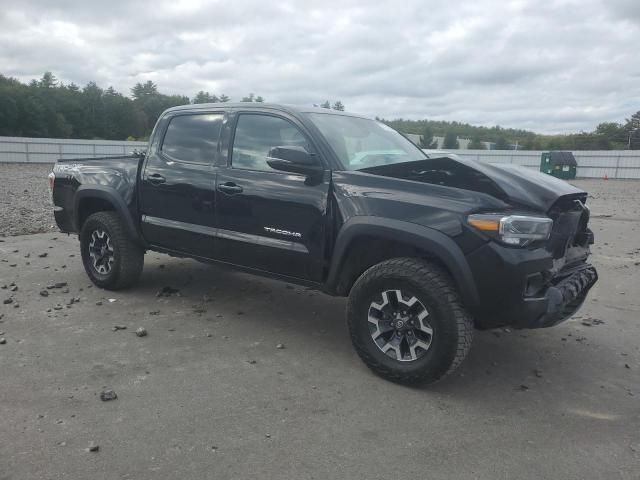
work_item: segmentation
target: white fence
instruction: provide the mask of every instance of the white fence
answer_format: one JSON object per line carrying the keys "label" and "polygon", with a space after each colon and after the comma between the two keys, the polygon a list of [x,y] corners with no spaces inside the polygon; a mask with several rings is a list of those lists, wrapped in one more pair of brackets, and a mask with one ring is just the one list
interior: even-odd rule
{"label": "white fence", "polygon": [[[77,158],[128,154],[135,149],[143,149],[147,146],[146,142],[60,139],[13,137],[0,137],[0,163],[51,163],[60,158]],[[634,151],[575,151],[574,154],[578,163],[577,176],[584,178],[634,179],[640,179],[640,150]],[[511,163],[538,170],[542,151],[475,150],[455,150],[454,152],[462,157],[490,163]]]}
{"label": "white fence", "polygon": [[135,149],[143,149],[147,147],[147,142],[110,141],[96,140],[60,139],[16,137],[0,137],[0,163],[52,163],[61,158],[75,158],[126,155],[130,153]]}
{"label": "white fence", "polygon": [[[611,151],[573,151],[577,163],[577,176],[581,178],[602,178],[606,177],[612,179],[640,179],[640,150]],[[542,151],[519,151],[497,150],[454,150],[455,153],[462,157],[490,163],[509,163],[523,166],[532,169],[539,170]]]}

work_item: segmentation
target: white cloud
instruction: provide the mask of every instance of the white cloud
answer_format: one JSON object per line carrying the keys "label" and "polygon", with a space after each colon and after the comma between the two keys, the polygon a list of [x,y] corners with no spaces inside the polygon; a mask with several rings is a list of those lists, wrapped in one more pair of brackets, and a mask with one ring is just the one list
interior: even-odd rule
{"label": "white cloud", "polygon": [[86,1],[58,0],[25,0],[4,6],[0,16],[0,72],[27,81],[48,69],[64,81],[83,84],[91,80],[125,92],[138,81],[153,80],[164,93],[178,93],[192,96],[201,89],[238,99],[252,91],[272,101],[310,104],[340,99],[350,110],[383,117],[428,118],[525,128],[541,132],[589,130],[602,121],[620,121],[640,108],[640,2],[636,0],[511,0],[370,2],[362,0],[273,0],[238,0],[230,2],[197,0]]}

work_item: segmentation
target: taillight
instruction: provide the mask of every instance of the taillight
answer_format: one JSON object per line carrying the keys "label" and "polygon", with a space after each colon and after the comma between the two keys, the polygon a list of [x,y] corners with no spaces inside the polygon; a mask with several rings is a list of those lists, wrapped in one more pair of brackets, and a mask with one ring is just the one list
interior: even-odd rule
{"label": "taillight", "polygon": [[48,176],[48,181],[50,190],[53,194],[54,183],[55,179],[55,175],[54,172],[51,172]]}

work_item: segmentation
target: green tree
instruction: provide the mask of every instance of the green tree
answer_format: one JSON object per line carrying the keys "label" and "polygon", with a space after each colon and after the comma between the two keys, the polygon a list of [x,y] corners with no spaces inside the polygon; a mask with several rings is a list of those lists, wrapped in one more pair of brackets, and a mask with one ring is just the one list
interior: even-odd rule
{"label": "green tree", "polygon": [[445,134],[443,144],[443,148],[446,149],[458,149],[459,147],[459,142],[458,142],[456,133],[452,131],[447,131]]}
{"label": "green tree", "polygon": [[242,98],[241,102],[254,102],[254,97],[255,99],[254,93],[250,93],[249,96],[245,97]]}
{"label": "green tree", "polygon": [[56,87],[58,82],[56,78],[52,73],[47,71],[43,75],[40,81],[39,80],[38,85],[42,88],[54,88]]}
{"label": "green tree", "polygon": [[640,149],[640,110],[634,114],[627,120],[624,128],[628,139],[627,148],[633,150]]}
{"label": "green tree", "polygon": [[499,136],[501,137],[498,137],[495,143],[494,149],[497,150],[507,150],[509,149],[509,145],[505,137],[503,136]]}
{"label": "green tree", "polygon": [[345,108],[341,101],[337,100],[333,105],[332,108],[337,111],[344,111],[345,109]]}
{"label": "green tree", "polygon": [[219,99],[216,95],[212,95],[207,92],[203,91],[199,91],[193,99],[192,103],[195,104],[212,103],[216,103],[220,100]]}
{"label": "green tree", "polygon": [[322,108],[329,109],[331,109],[331,105],[329,101],[330,100],[327,100],[319,106]]}
{"label": "green tree", "polygon": [[227,95],[223,94],[222,93],[219,97],[219,102],[224,103],[229,102],[230,100],[230,99]]}
{"label": "green tree", "polygon": [[474,136],[469,143],[467,148],[476,150],[481,149],[485,149],[485,145],[481,141],[479,136]]}
{"label": "green tree", "polygon": [[138,82],[131,90],[132,95],[136,100],[140,100],[146,97],[157,95],[158,93],[156,84],[149,80],[143,84]]}
{"label": "green tree", "polygon": [[255,98],[255,102],[262,103],[265,101],[263,97],[262,96],[258,96]]}
{"label": "green tree", "polygon": [[433,149],[437,148],[437,142],[435,142],[433,137],[433,133],[430,127],[426,126],[422,131],[420,138],[420,144],[421,148],[429,149]]}

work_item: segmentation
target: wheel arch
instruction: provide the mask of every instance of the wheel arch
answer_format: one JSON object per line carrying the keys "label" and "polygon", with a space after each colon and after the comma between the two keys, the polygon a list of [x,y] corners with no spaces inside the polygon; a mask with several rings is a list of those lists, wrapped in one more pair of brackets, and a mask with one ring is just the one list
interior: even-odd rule
{"label": "wheel arch", "polygon": [[347,296],[356,279],[368,268],[388,258],[413,256],[426,258],[439,264],[451,275],[458,289],[464,304],[471,308],[479,303],[478,294],[470,268],[461,249],[451,238],[436,230],[408,222],[385,218],[369,216],[358,216],[351,219],[344,224],[338,234],[329,268],[325,290],[330,294]]}
{"label": "wheel arch", "polygon": [[122,220],[128,235],[133,240],[143,246],[144,242],[131,213],[120,194],[114,189],[108,186],[92,185],[90,186],[80,186],[76,192],[74,204],[74,221],[77,232],[81,231],[83,223],[92,214],[101,211],[115,211]]}

